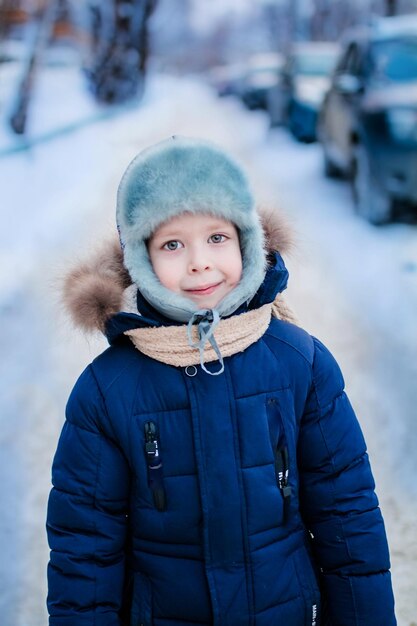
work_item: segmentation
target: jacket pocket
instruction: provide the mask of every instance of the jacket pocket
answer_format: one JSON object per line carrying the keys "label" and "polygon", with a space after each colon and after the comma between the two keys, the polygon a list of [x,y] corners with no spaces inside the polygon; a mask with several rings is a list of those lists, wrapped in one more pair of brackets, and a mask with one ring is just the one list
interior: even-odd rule
{"label": "jacket pocket", "polygon": [[134,576],[131,612],[131,626],[152,626],[152,598],[151,585],[149,579],[143,574],[139,572],[135,572]]}
{"label": "jacket pocket", "polygon": [[277,400],[275,397],[268,397],[266,401],[269,426],[274,455],[274,462],[276,481],[283,499],[284,523],[287,520],[292,490],[289,483],[290,475],[290,459],[289,450],[284,427]]}
{"label": "jacket pocket", "polygon": [[304,603],[305,611],[305,626],[322,626],[321,615],[321,596],[317,580],[308,550],[303,545],[293,556],[293,560],[300,588]]}
{"label": "jacket pocket", "polygon": [[144,425],[145,449],[145,455],[147,464],[148,480],[148,484],[152,492],[154,504],[157,510],[162,511],[166,510],[166,497],[163,476],[163,465],[161,453],[158,429],[156,423],[152,421],[147,421]]}

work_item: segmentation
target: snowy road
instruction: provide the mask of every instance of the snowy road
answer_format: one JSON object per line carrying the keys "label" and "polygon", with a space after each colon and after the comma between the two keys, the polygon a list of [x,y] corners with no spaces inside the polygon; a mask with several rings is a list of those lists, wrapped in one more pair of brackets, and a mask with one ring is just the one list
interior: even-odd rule
{"label": "snowy road", "polygon": [[[417,366],[415,357],[417,344],[417,226],[398,224],[377,230],[355,217],[346,185],[322,178],[319,147],[297,145],[282,131],[269,132],[265,115],[247,112],[232,100],[218,101],[208,89],[192,81],[152,80],[141,108],[84,128],[0,161],[2,198],[0,248],[0,349],[2,356],[0,375],[0,463],[2,514],[0,518],[0,611],[3,626],[45,626],[45,568],[48,556],[44,528],[45,508],[49,486],[50,464],[63,418],[63,409],[69,391],[80,371],[105,343],[102,339],[87,340],[71,331],[60,311],[58,290],[59,278],[67,263],[112,229],[116,187],[123,169],[140,148],[174,133],[203,136],[224,145],[245,164],[264,203],[282,207],[294,229],[297,244],[288,262],[290,277],[288,296],[302,324],[331,348],[343,368],[348,392],[365,431],[391,546],[399,626],[417,626],[417,486],[414,478],[417,468]],[[34,120],[47,118],[41,91],[35,106]],[[85,99],[75,83],[71,111]]]}

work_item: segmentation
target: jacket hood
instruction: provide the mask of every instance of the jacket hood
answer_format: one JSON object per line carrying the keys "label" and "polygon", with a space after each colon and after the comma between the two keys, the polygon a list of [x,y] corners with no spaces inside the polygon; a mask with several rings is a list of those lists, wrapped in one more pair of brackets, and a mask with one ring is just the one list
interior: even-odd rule
{"label": "jacket hood", "polygon": [[[75,266],[65,277],[63,287],[64,308],[68,311],[75,326],[86,332],[102,331],[111,342],[125,331],[142,326],[159,326],[179,323],[165,317],[151,306],[138,291],[123,263],[123,254],[117,235],[112,239],[106,241],[83,262]],[[276,211],[263,211],[259,211],[265,239],[265,248],[269,254],[268,268],[264,281],[249,305],[252,309],[274,300],[275,296],[286,288],[288,273],[280,254],[288,252],[292,244],[291,230],[284,217]],[[242,305],[235,314],[247,309],[247,305]]]}
{"label": "jacket hood", "polygon": [[124,254],[124,264],[141,293],[154,308],[171,319],[180,322],[188,322],[198,309],[196,303],[184,294],[171,291],[156,278],[148,253],[147,241],[158,226],[181,214],[208,214],[230,221],[238,228],[243,270],[238,285],[218,303],[216,308],[221,318],[227,317],[254,296],[265,275],[266,263],[262,227],[256,210],[254,198],[246,174],[237,162],[216,145],[199,139],[176,135],[149,147],[139,153],[128,166],[119,185],[117,196],[116,220]]}

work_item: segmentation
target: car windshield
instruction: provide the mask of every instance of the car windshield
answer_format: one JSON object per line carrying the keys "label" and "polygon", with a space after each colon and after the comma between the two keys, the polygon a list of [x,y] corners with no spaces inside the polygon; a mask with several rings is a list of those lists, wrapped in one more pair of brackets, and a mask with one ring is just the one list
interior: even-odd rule
{"label": "car windshield", "polygon": [[297,55],[295,61],[295,70],[297,74],[316,76],[327,76],[330,74],[334,67],[336,59],[336,52],[329,52],[331,51],[316,53],[306,51],[305,53]]}
{"label": "car windshield", "polygon": [[377,42],[374,43],[371,50],[371,78],[377,82],[405,82],[417,80],[417,37],[411,37],[402,39]]}

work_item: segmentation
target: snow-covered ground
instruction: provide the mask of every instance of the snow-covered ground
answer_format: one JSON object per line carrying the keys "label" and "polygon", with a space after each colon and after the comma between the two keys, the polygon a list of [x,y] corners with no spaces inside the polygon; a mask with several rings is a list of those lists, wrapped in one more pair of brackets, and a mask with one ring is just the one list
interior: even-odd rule
{"label": "snow-covered ground", "polygon": [[[115,191],[121,175],[130,159],[144,146],[176,133],[208,138],[223,145],[246,165],[262,203],[283,208],[293,228],[296,242],[288,261],[290,272],[289,299],[302,324],[331,348],[343,368],[349,394],[366,434],[391,547],[399,626],[417,626],[417,485],[414,479],[417,468],[417,366],[415,357],[417,342],[417,227],[401,223],[378,229],[368,225],[353,214],[349,192],[345,184],[323,179],[319,147],[296,145],[282,130],[269,131],[265,114],[247,112],[235,100],[217,100],[207,87],[193,80],[152,77],[142,104],[109,117],[93,108],[76,73],[68,71],[41,79],[34,104],[31,134],[39,139],[30,150],[0,157],[1,208],[0,261],[0,491],[3,512],[0,518],[0,611],[2,626],[43,626],[47,621],[45,608],[47,548],[44,526],[51,462],[62,423],[66,398],[79,372],[106,343],[100,338],[86,338],[72,331],[59,305],[59,278],[71,263],[114,228]],[[68,127],[97,114],[100,119],[73,132],[56,136],[49,142],[38,141],[62,125]],[[0,156],[12,139],[4,129],[0,134]]]}

